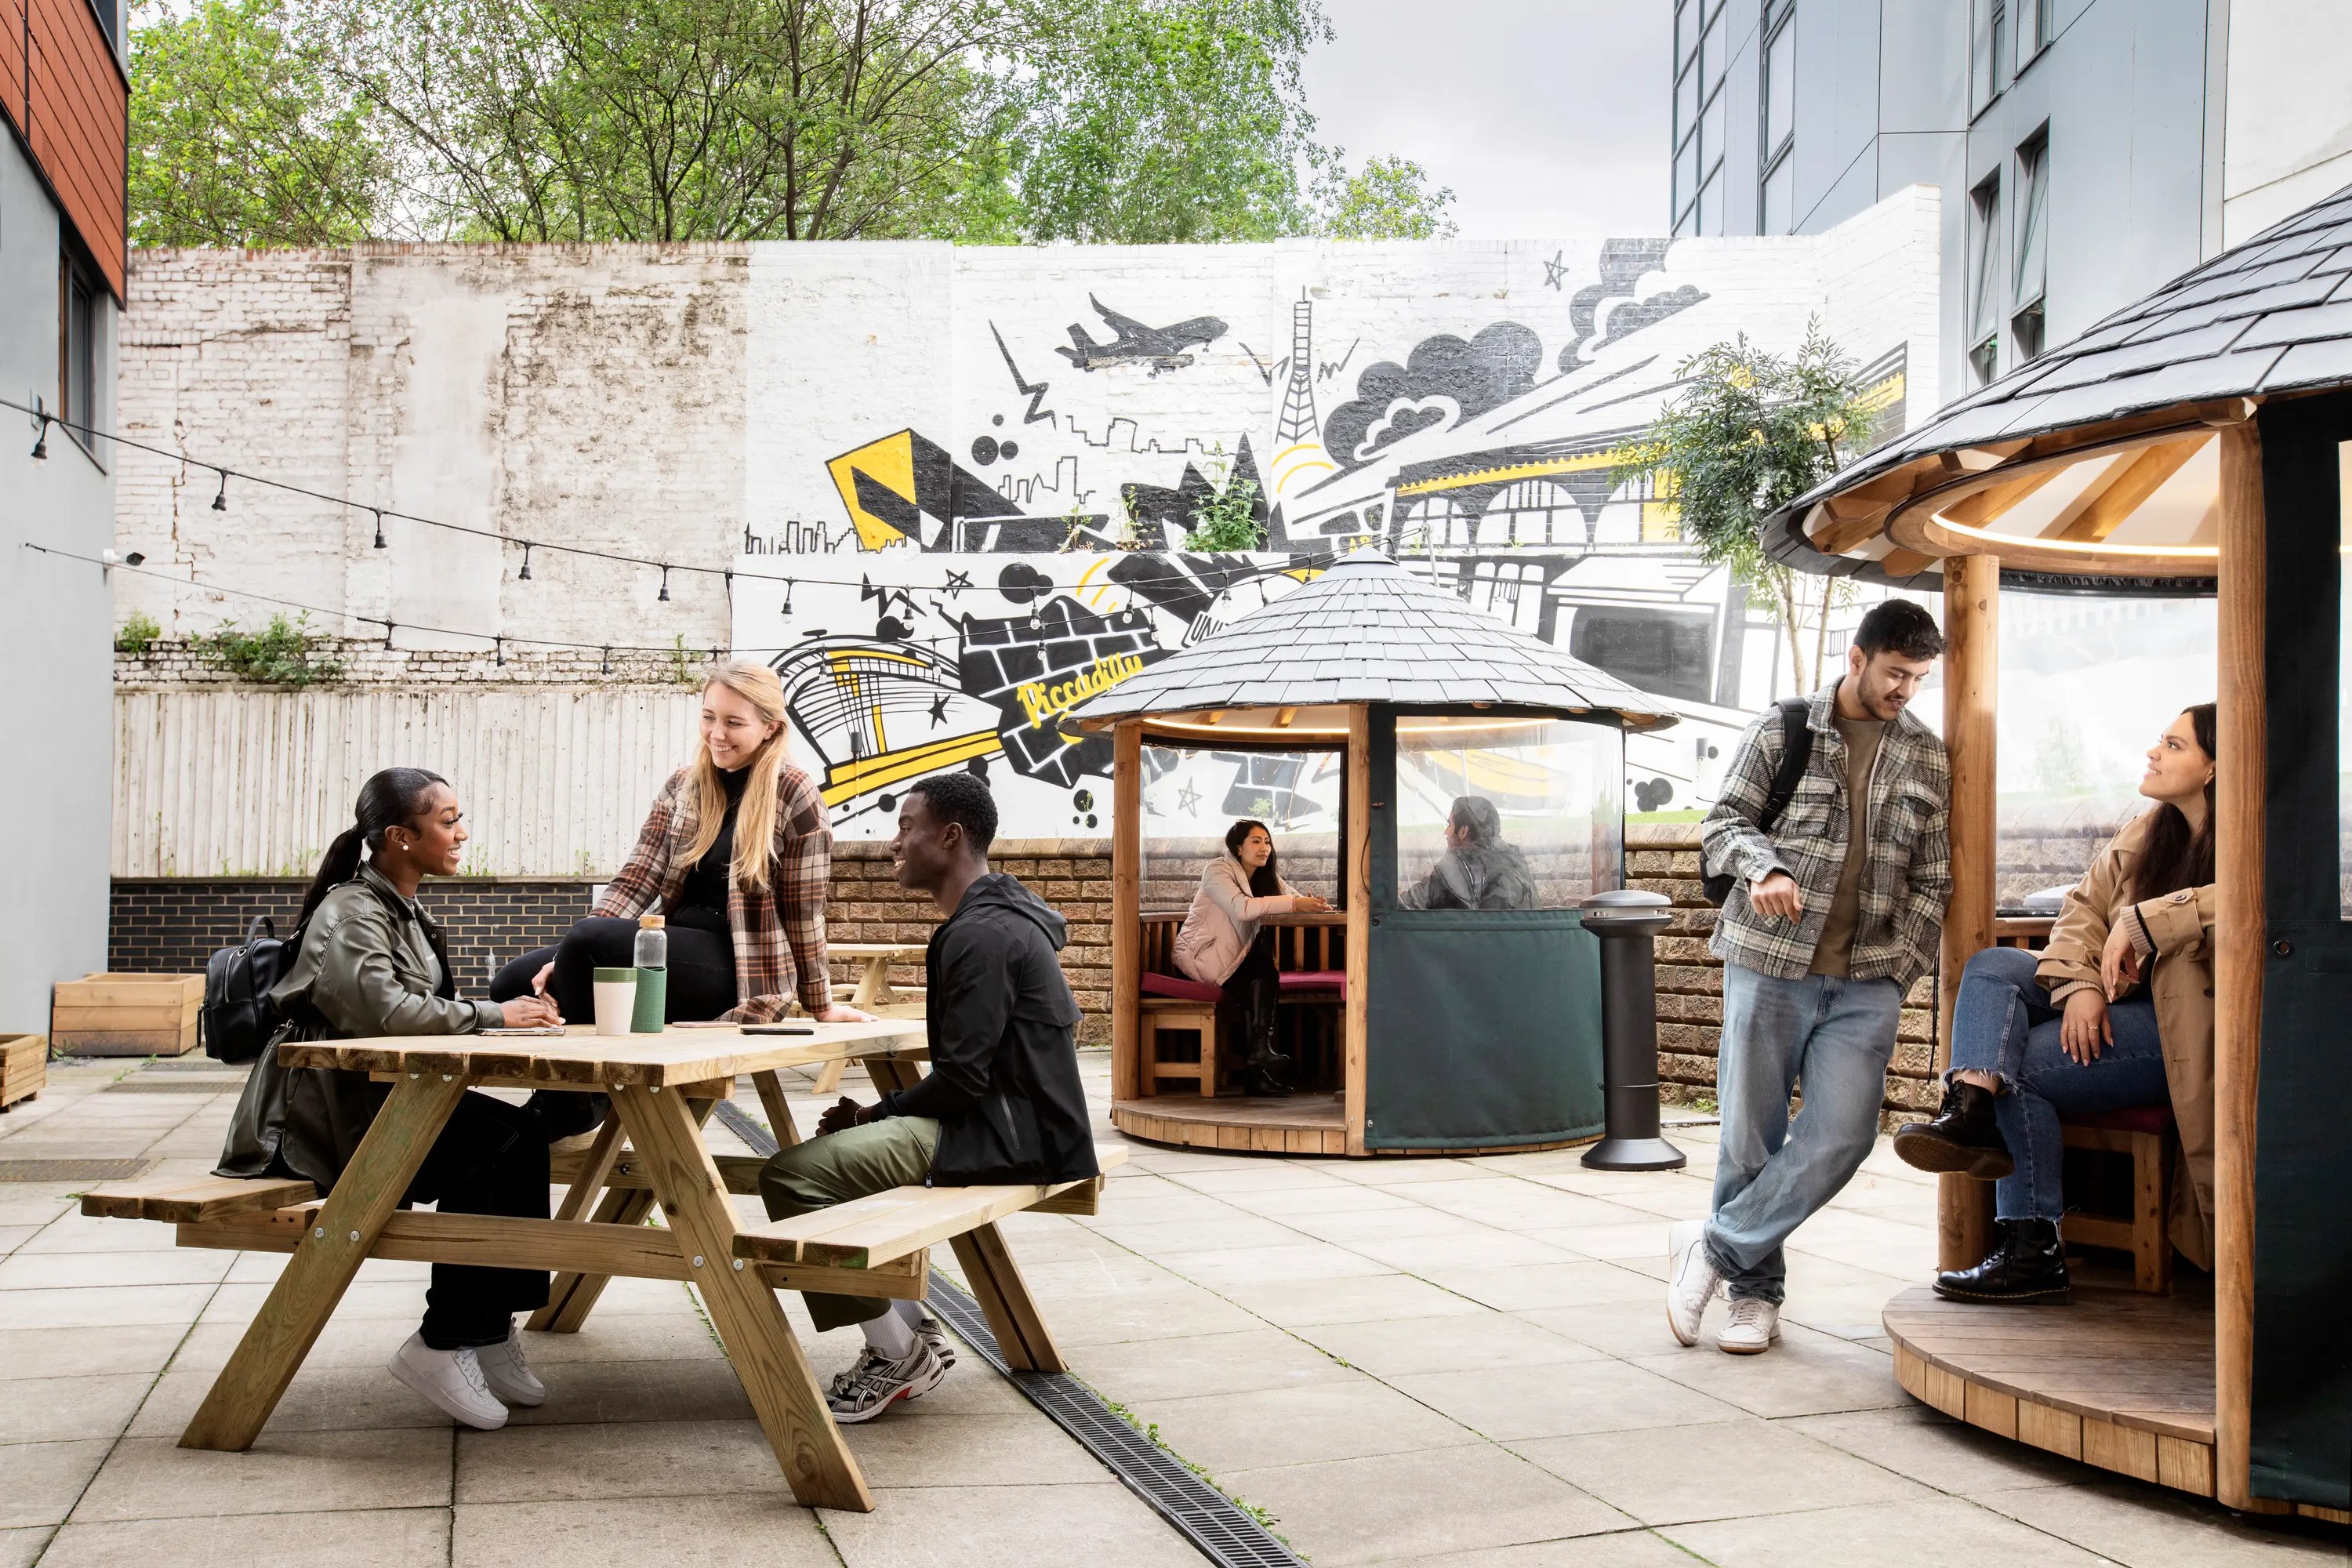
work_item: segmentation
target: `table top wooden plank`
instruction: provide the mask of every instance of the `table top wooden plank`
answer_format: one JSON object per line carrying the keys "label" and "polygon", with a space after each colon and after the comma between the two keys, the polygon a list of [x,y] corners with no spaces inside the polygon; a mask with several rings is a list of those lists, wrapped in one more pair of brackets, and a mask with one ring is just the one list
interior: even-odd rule
{"label": "table top wooden plank", "polygon": [[600,1036],[589,1026],[572,1026],[562,1037],[463,1035],[374,1037],[290,1043],[280,1047],[280,1062],[287,1066],[374,1072],[447,1074],[523,1082],[674,1087],[783,1068],[921,1050],[928,1045],[923,1021],[886,1018],[866,1023],[811,1025],[811,1035],[747,1035],[737,1029],[670,1027],[659,1035]]}
{"label": "table top wooden plank", "polygon": [[929,950],[927,942],[857,942],[827,941],[827,957],[860,959],[887,958],[894,959],[910,959],[924,957]]}

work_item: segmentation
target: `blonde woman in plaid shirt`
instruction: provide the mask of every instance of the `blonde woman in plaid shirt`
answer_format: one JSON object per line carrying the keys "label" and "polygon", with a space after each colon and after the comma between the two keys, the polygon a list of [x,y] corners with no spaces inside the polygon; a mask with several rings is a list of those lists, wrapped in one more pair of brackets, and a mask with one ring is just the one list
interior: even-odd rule
{"label": "blonde woman in plaid shirt", "polygon": [[[1809,700],[1810,755],[1791,799],[1769,835],[1758,826],[1783,752],[1783,721],[1776,708],[1747,731],[1702,833],[1706,870],[1735,877],[1710,946],[1724,961],[1724,1018],[1717,1063],[1721,1131],[1711,1217],[1670,1227],[1668,1321],[1680,1343],[1696,1345],[1708,1302],[1727,1286],[1732,1317],[1716,1342],[1727,1352],[1761,1353],[1776,1340],[1786,1272],[1781,1247],[1789,1235],[1843,1188],[1873,1147],[1905,991],[1933,963],[1950,888],[1948,765],[1942,741],[1906,710],[1945,647],[1933,619],[1916,603],[1894,598],[1864,616],[1841,679]],[[1803,1106],[1792,1121],[1787,1106],[1801,1079]]]}
{"label": "blonde woman in plaid shirt", "polygon": [[697,755],[663,785],[626,864],[611,879],[591,916],[576,923],[559,946],[524,955],[505,968],[491,996],[538,989],[551,997],[567,1019],[591,1017],[593,968],[631,965],[638,915],[662,913],[669,932],[667,1019],[774,1022],[797,1003],[824,1022],[864,1021],[869,1015],[832,1002],[825,956],[824,909],[829,879],[831,840],[826,806],[814,780],[789,759],[783,689],[772,668],[734,658],[707,671]]}

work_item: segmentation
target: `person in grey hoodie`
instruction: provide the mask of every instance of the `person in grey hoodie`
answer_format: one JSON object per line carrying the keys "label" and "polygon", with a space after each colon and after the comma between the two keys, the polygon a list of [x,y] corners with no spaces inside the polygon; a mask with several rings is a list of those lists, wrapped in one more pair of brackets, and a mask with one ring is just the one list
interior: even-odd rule
{"label": "person in grey hoodie", "polygon": [[[1088,1113],[1074,1048],[1080,1014],[1057,961],[1067,936],[1065,920],[1014,877],[990,872],[985,856],[997,825],[997,810],[984,783],[966,773],[919,780],[904,795],[892,848],[894,876],[900,885],[929,893],[945,917],[926,952],[927,1029],[932,1069],[919,1082],[865,1107],[845,1097],[824,1113],[814,1138],[773,1155],[761,1173],[759,1189],[771,1218],[803,1213],[899,1186],[1045,1184],[1078,1180],[1098,1173]],[[954,1356],[945,1336],[916,1302],[810,1294],[806,1305],[819,1331],[858,1322],[867,1341],[860,1363],[835,1378],[827,1401],[839,1423],[862,1422],[939,1385]]]}

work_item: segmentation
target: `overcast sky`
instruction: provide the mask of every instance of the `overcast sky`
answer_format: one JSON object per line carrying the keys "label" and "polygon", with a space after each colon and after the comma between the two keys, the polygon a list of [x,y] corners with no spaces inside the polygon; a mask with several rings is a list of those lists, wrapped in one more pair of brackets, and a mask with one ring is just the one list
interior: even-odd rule
{"label": "overcast sky", "polygon": [[1322,141],[1344,146],[1354,162],[1374,153],[1412,157],[1455,193],[1454,220],[1465,238],[1664,235],[1668,233],[1671,9],[1668,0],[1457,0],[1450,6],[1422,0],[1324,0],[1339,37],[1307,61],[1307,93]]}

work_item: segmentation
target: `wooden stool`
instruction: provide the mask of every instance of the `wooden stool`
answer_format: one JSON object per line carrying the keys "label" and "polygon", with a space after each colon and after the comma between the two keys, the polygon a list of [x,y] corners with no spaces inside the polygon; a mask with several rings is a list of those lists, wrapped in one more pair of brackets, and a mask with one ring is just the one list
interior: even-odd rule
{"label": "wooden stool", "polygon": [[[1156,1078],[1194,1079],[1203,1098],[1217,1095],[1217,1007],[1223,994],[1220,987],[1177,976],[1148,972],[1143,977],[1140,1018],[1142,1068],[1140,1091],[1144,1096],[1157,1094]],[[1162,1060],[1159,1042],[1164,1033],[1197,1032],[1201,1046],[1197,1061]]]}
{"label": "wooden stool", "polygon": [[2063,1239],[2075,1244],[2128,1251],[2134,1256],[2134,1288],[2141,1293],[2170,1294],[2173,1248],[2168,1236],[2174,1123],[2170,1107],[2146,1107],[2062,1118],[2062,1141],[2066,1148],[2129,1155],[2134,1173],[2131,1211],[2127,1219],[2069,1212],[2061,1225]]}

